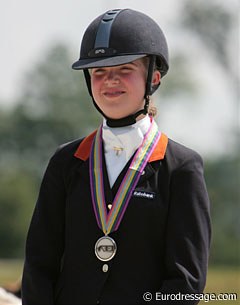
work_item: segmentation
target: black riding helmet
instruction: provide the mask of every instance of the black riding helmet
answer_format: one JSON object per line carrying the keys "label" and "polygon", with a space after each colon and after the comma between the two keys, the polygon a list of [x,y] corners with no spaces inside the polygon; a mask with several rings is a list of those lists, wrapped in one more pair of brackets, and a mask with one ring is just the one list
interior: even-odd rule
{"label": "black riding helmet", "polygon": [[[84,34],[82,41],[79,60],[72,65],[72,68],[76,70],[83,70],[85,77],[89,93],[93,100],[95,106],[106,119],[109,126],[114,127],[118,127],[130,125],[135,123],[137,117],[141,114],[147,114],[149,103],[149,96],[156,90],[158,86],[153,88],[151,84],[153,71],[156,67],[160,72],[162,77],[168,72],[168,48],[165,36],[156,22],[146,15],[140,12],[129,9],[114,9],[107,12],[98,17],[89,25]],[[128,63],[146,56],[150,56],[148,74],[146,85],[145,97],[145,105],[143,109],[132,115],[119,119],[112,119],[107,117],[98,106],[94,100],[92,95],[90,75],[88,69],[90,68],[115,66]]]}

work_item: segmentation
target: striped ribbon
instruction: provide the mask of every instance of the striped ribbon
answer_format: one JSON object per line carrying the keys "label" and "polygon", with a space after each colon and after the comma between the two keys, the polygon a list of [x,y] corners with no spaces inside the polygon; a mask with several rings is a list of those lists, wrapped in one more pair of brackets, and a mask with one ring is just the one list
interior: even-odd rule
{"label": "striped ribbon", "polygon": [[90,173],[90,178],[91,194],[94,211],[98,226],[103,231],[105,235],[117,230],[120,224],[125,212],[132,194],[148,161],[162,134],[158,130],[156,123],[152,121],[151,125],[135,155],[125,176],[121,183],[113,202],[112,207],[109,213],[107,213],[104,190],[102,163],[102,126],[100,126],[93,142],[90,155],[90,165],[89,169]]}

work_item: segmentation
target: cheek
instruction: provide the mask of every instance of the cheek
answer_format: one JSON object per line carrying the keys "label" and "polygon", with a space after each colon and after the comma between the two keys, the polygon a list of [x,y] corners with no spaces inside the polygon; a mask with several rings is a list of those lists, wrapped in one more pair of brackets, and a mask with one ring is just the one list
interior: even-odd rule
{"label": "cheek", "polygon": [[91,87],[93,95],[95,96],[99,94],[100,82],[101,81],[96,80],[98,79],[92,78],[91,79]]}
{"label": "cheek", "polygon": [[137,77],[133,79],[132,78],[131,85],[132,83],[131,89],[132,87],[132,93],[140,98],[142,98],[144,96],[146,84],[145,80],[141,77]]}
{"label": "cheek", "polygon": [[131,79],[132,84],[134,84],[134,86],[138,86],[140,88],[145,87],[146,80],[145,75],[146,74],[141,71],[137,72],[139,73],[134,74],[132,78]]}

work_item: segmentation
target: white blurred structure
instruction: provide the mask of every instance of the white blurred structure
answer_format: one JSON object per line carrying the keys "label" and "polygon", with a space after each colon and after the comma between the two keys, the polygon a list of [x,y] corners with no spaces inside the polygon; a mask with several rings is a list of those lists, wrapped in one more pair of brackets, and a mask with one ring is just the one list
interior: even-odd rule
{"label": "white blurred structure", "polygon": [[4,289],[0,287],[0,305],[21,305],[22,303],[21,299],[20,299],[11,293],[8,292]]}

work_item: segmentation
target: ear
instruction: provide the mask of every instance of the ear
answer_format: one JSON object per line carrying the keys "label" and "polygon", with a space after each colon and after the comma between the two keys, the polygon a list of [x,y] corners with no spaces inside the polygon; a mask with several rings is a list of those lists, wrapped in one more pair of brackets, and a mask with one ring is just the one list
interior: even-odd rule
{"label": "ear", "polygon": [[158,86],[160,83],[161,79],[161,75],[160,71],[156,70],[153,72],[152,83],[153,86]]}
{"label": "ear", "polygon": [[156,70],[153,73],[152,82],[151,95],[159,88],[161,81],[161,75],[160,71]]}

